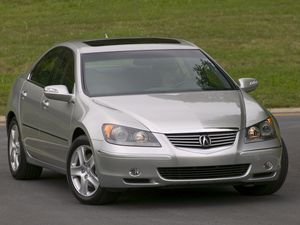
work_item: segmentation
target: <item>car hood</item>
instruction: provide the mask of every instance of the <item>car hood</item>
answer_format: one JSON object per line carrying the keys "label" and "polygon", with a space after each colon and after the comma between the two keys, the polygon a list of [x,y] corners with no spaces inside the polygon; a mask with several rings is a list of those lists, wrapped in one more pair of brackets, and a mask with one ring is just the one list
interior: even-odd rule
{"label": "car hood", "polygon": [[197,132],[205,129],[234,128],[240,129],[242,125],[242,95],[240,91],[206,91],[204,92],[190,92],[166,94],[129,95],[119,96],[99,97],[93,98],[93,101],[99,105],[118,110],[129,115],[153,132],[165,133],[188,132]]}

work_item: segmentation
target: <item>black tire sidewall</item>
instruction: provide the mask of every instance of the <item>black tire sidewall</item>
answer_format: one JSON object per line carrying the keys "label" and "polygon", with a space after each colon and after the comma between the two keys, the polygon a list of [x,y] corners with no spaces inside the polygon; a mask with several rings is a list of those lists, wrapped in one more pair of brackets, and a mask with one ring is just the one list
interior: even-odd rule
{"label": "black tire sidewall", "polygon": [[279,174],[277,181],[276,179],[277,185],[279,185],[281,187],[285,181],[288,173],[289,161],[288,156],[288,152],[284,141],[282,139],[282,149],[281,168]]}

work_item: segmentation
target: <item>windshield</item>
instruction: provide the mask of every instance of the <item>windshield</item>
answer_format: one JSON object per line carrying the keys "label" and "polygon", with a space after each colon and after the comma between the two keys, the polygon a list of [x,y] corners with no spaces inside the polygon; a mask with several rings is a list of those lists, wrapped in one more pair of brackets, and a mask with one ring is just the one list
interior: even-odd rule
{"label": "windshield", "polygon": [[102,96],[117,95],[136,94],[159,93],[168,93],[194,91],[219,90],[231,90],[236,88],[233,83],[199,50],[150,50],[146,51],[135,51],[119,52],[97,53],[87,53],[82,55],[82,68],[84,88],[89,96]]}

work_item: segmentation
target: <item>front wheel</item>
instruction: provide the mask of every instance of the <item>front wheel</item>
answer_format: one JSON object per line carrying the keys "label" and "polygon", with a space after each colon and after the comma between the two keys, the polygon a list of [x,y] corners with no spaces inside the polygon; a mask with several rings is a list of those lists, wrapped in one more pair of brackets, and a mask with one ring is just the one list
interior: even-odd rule
{"label": "front wheel", "polygon": [[97,174],[96,170],[95,157],[88,140],[87,136],[79,136],[73,143],[68,157],[67,166],[67,179],[73,193],[77,199],[81,202],[85,204],[105,204],[110,203],[114,201],[119,197],[119,193],[110,191],[100,187],[100,180]]}
{"label": "front wheel", "polygon": [[286,146],[283,140],[282,141],[282,150],[281,167],[277,180],[263,184],[256,184],[252,186],[240,185],[234,186],[235,189],[240,193],[244,195],[267,195],[272,194],[279,190],[283,184],[286,178],[288,170],[288,155],[287,151]]}

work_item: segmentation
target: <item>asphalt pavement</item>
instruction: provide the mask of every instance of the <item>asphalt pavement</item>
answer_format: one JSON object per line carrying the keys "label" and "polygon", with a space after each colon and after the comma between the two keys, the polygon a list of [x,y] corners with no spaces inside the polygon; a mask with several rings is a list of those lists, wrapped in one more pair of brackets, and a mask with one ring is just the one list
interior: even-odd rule
{"label": "asphalt pavement", "polygon": [[287,117],[278,117],[283,137],[287,145],[290,159],[289,173],[285,184],[280,191],[272,195],[255,197],[241,196],[230,187],[205,187],[194,189],[158,190],[132,190],[123,194],[119,201],[112,205],[100,206],[90,206],[80,204],[69,191],[66,178],[62,175],[49,171],[44,171],[40,179],[31,181],[18,181],[13,179],[10,174],[7,161],[7,140],[4,126],[0,126],[0,225],[46,225],[50,224],[83,225],[87,224],[112,225],[144,225],[148,224],[155,225],[165,224],[176,225],[180,224],[189,225],[269,225],[300,225],[300,219],[300,120],[300,116],[289,116]]}

